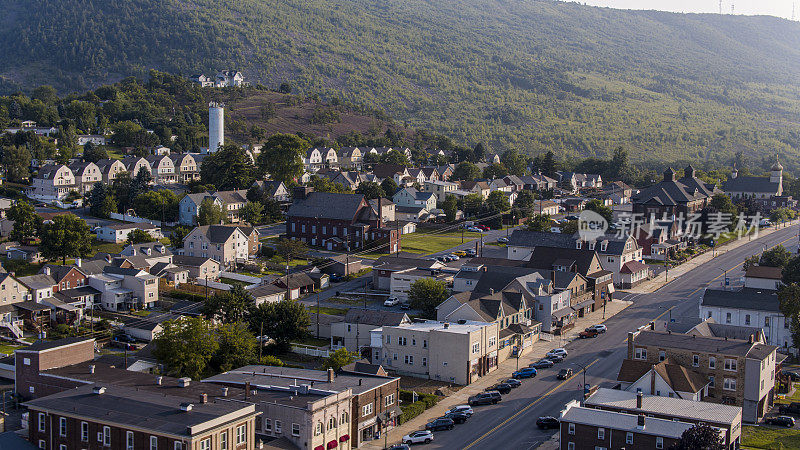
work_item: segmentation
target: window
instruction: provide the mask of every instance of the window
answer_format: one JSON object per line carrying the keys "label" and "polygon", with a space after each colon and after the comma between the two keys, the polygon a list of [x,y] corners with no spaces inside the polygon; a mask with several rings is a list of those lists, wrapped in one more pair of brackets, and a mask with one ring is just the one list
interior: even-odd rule
{"label": "window", "polygon": [[59,417],[59,435],[62,437],[66,437],[67,431],[67,420],[65,417],[61,417],[60,419]]}
{"label": "window", "polygon": [[568,434],[573,435],[575,434],[575,424],[573,423],[569,423],[568,426]]}
{"label": "window", "polygon": [[664,350],[660,350],[659,353],[659,361],[664,361],[666,358],[666,354]]}
{"label": "window", "polygon": [[322,432],[322,423],[319,421],[318,421],[315,426],[314,434],[315,436],[321,434]]}
{"label": "window", "polygon": [[211,439],[210,437],[200,441],[200,450],[211,450]]}
{"label": "window", "polygon": [[390,335],[386,335],[386,342],[387,344],[390,343]]}
{"label": "window", "polygon": [[39,448],[43,450],[46,449],[46,442],[43,440],[39,440]]}
{"label": "window", "polygon": [[[279,420],[275,420],[275,433],[277,434],[281,434],[282,432],[282,422]],[[237,444],[238,442],[238,428],[237,430]]]}
{"label": "window", "polygon": [[424,357],[422,359],[422,365],[423,367],[427,367],[427,359],[428,358]]}
{"label": "window", "polygon": [[299,436],[300,434],[300,425],[296,423],[292,423],[292,435],[295,436]]}
{"label": "window", "polygon": [[345,424],[348,423],[349,419],[348,413],[347,412],[343,412],[341,416],[340,422],[341,424]]}
{"label": "window", "polygon": [[710,356],[709,359],[709,368],[711,369],[715,369],[716,363],[716,359],[714,356]]}
{"label": "window", "polygon": [[488,340],[488,346],[491,347],[495,346],[496,342],[496,338],[494,337],[490,337]]}
{"label": "window", "polygon": [[626,435],[626,444],[633,444],[634,442],[633,443],[634,436],[632,432],[627,432]]}
{"label": "window", "polygon": [[731,323],[731,313],[729,312],[730,313],[726,313],[726,323],[729,324]]}
{"label": "window", "polygon": [[597,435],[598,439],[603,440],[605,437],[605,429],[603,428],[598,428],[598,433]]}
{"label": "window", "polygon": [[183,443],[179,441],[175,441],[177,442],[174,442],[174,450],[183,450]]}
{"label": "window", "polygon": [[724,366],[724,370],[731,371],[736,371],[737,369],[737,363],[736,359],[732,359],[726,358],[725,361]]}
{"label": "window", "polygon": [[81,422],[81,441],[84,442],[88,442],[89,438],[88,423],[86,422]]}
{"label": "window", "polygon": [[764,326],[766,327],[770,327],[770,319],[769,317],[765,317]]}
{"label": "window", "polygon": [[709,387],[715,387],[715,377],[713,376],[709,376]]}
{"label": "window", "polygon": [[104,426],[103,429],[103,445],[106,446],[111,446],[111,431],[109,426]]}
{"label": "window", "polygon": [[336,418],[333,416],[329,418],[328,425],[328,429],[329,431],[335,429],[337,426]]}
{"label": "window", "polygon": [[155,436],[150,436],[150,450],[157,450],[158,446],[158,438]]}
{"label": "window", "polygon": [[656,449],[663,449],[663,438],[661,437],[656,437]]}
{"label": "window", "polygon": [[372,413],[373,409],[373,405],[374,404],[370,403],[365,405],[362,407],[362,417],[364,417]]}
{"label": "window", "polygon": [[[127,431],[126,434],[126,449],[129,450],[133,450],[134,448],[134,433],[131,431]],[[201,450],[210,450],[210,446],[209,448],[203,448],[202,443],[201,441]]]}
{"label": "window", "polygon": [[751,323],[751,318],[750,314],[746,314],[745,317],[745,325],[750,325]]}
{"label": "window", "polygon": [[573,442],[569,442],[567,447],[568,449],[569,450],[575,450],[575,443]]}
{"label": "window", "polygon": [[67,450],[67,446],[64,444],[60,444],[59,449],[60,450]]}
{"label": "window", "polygon": [[38,418],[38,431],[41,432],[45,432],[46,422],[46,415],[43,413],[39,413]]}
{"label": "window", "polygon": [[423,340],[423,348],[427,348],[427,340]]}
{"label": "window", "polygon": [[478,353],[480,350],[480,343],[474,343],[472,347],[472,353]]}
{"label": "window", "polygon": [[268,418],[265,418],[264,421],[264,430],[270,432],[268,431],[272,431],[272,420]]}
{"label": "window", "polygon": [[647,357],[647,348],[637,347],[635,349],[635,353],[634,358],[640,360],[645,360]]}
{"label": "window", "polygon": [[[242,444],[246,443],[246,425],[241,425],[236,427],[236,445]],[[281,422],[276,420],[275,423],[276,433],[280,433]]]}
{"label": "window", "polygon": [[413,355],[405,355],[404,360],[405,364],[412,365],[413,365]]}
{"label": "window", "polygon": [[695,355],[697,354],[693,355],[693,360],[692,365],[695,367],[699,367],[699,359],[700,361],[699,355]]}
{"label": "window", "polygon": [[385,397],[385,406],[387,407],[394,404],[395,400],[395,394],[391,394]]}
{"label": "window", "polygon": [[726,390],[736,391],[736,379],[732,378],[725,378],[723,388]]}

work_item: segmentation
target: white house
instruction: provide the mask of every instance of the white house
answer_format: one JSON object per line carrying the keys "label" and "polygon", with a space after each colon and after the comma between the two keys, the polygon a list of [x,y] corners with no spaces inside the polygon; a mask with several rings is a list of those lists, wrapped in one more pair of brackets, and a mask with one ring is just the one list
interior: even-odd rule
{"label": "white house", "polygon": [[721,289],[707,289],[700,301],[700,318],[704,320],[710,318],[721,324],[751,327],[761,329],[767,344],[778,346],[786,349],[793,348],[790,325],[780,310],[780,306],[776,290],[745,287],[737,290]]}
{"label": "white house", "polygon": [[98,239],[106,242],[121,243],[126,242],[130,233],[137,229],[145,231],[155,239],[159,239],[163,238],[160,228],[148,223],[116,223],[103,226],[98,230],[97,237]]}
{"label": "white house", "polygon": [[70,191],[77,191],[81,188],[76,182],[74,174],[66,165],[45,165],[40,169],[38,173],[32,180],[31,186],[26,189],[26,193],[29,198],[46,201],[62,200],[67,196]]}

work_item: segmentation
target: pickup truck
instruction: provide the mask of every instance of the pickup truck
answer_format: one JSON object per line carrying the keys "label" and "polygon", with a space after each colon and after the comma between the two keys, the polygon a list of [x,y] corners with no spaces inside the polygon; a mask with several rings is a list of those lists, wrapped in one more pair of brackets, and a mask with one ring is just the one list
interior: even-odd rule
{"label": "pickup truck", "polygon": [[590,330],[588,329],[579,333],[579,337],[582,339],[592,338],[596,338],[597,337],[599,333],[595,330]]}
{"label": "pickup truck", "polygon": [[780,405],[779,410],[780,414],[787,414],[796,415],[800,416],[800,402],[793,402],[787,405]]}

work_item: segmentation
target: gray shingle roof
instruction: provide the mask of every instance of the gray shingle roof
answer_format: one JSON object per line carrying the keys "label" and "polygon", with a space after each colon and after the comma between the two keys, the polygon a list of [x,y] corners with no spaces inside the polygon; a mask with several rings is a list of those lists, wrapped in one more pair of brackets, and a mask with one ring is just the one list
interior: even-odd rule
{"label": "gray shingle roof", "polygon": [[[707,402],[701,402],[663,396],[643,395],[642,402],[642,408],[637,408],[637,394],[633,392],[604,388],[600,388],[586,400],[585,405],[590,406],[612,407],[616,409],[634,412],[634,411],[667,416],[694,421],[700,421],[718,424],[731,424],[739,420],[741,412],[741,407]],[[647,420],[652,420],[648,416]]]}
{"label": "gray shingle roof", "polygon": [[727,192],[741,192],[764,193],[768,193],[777,194],[779,189],[779,184],[776,182],[771,182],[769,177],[738,176],[738,177],[730,179],[724,182],[722,186],[723,190]]}
{"label": "gray shingle roof", "polygon": [[777,291],[764,289],[748,288],[745,287],[739,290],[727,290],[707,289],[704,294],[701,304],[703,306],[707,306],[760,311],[780,312],[779,299],[778,301]]}
{"label": "gray shingle roof", "polygon": [[345,220],[354,220],[364,198],[361,194],[348,194],[321,192],[313,192],[305,199],[295,199],[292,204],[287,214],[290,217],[310,217]]}
{"label": "gray shingle roof", "polygon": [[646,418],[646,426],[642,429],[638,429],[638,415],[620,413],[616,412],[583,407],[572,407],[567,410],[561,418],[561,422],[582,424],[600,427],[608,427],[616,430],[631,431],[642,434],[648,434],[676,439],[680,438],[684,431],[692,427],[693,423],[677,422],[670,420],[660,419],[649,417]]}
{"label": "gray shingle roof", "polygon": [[54,286],[56,283],[54,279],[49,275],[39,274],[16,278],[18,281],[26,286],[31,289],[45,289]]}
{"label": "gray shingle roof", "polygon": [[[634,340],[634,345],[657,346],[663,348],[673,348],[701,352],[746,357],[751,357],[750,353],[757,346],[761,346],[764,344],[751,344],[747,341],[712,337],[696,336],[684,334],[658,332],[645,330],[639,333]],[[759,349],[752,357],[758,357],[766,349]],[[764,346],[774,351],[777,347],[771,346]]]}
{"label": "gray shingle roof", "polygon": [[378,326],[397,326],[410,320],[405,313],[400,312],[366,309],[352,308],[345,314],[343,322],[350,323],[366,324]]}

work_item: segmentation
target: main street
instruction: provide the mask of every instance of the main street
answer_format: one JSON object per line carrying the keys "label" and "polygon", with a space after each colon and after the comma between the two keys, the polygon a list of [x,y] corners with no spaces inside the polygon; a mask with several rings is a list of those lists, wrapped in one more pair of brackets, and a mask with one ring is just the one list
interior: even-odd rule
{"label": "main street", "polygon": [[[765,244],[769,247],[781,244],[794,251],[797,247],[798,226],[794,225],[761,237],[739,247],[722,253],[715,258],[667,284],[655,292],[648,294],[623,294],[634,303],[618,314],[605,321],[609,331],[595,339],[574,341],[566,346],[570,354],[565,361],[550,369],[541,370],[536,378],[524,381],[522,386],[512,391],[497,405],[475,407],[475,413],[467,425],[458,425],[454,431],[435,432],[435,441],[427,447],[452,449],[485,448],[531,449],[550,439],[554,431],[539,431],[535,424],[537,417],[550,415],[557,417],[566,402],[582,397],[583,374],[580,366],[587,366],[586,383],[606,387],[614,386],[617,373],[627,351],[627,333],[654,320],[662,327],[670,314],[674,320],[697,317],[699,312],[699,300],[706,286],[719,286],[726,269],[731,279],[742,276],[741,265],[745,258],[761,252]],[[570,366],[576,374],[565,382],[556,379],[557,370]],[[400,436],[391,436],[396,441]]]}

